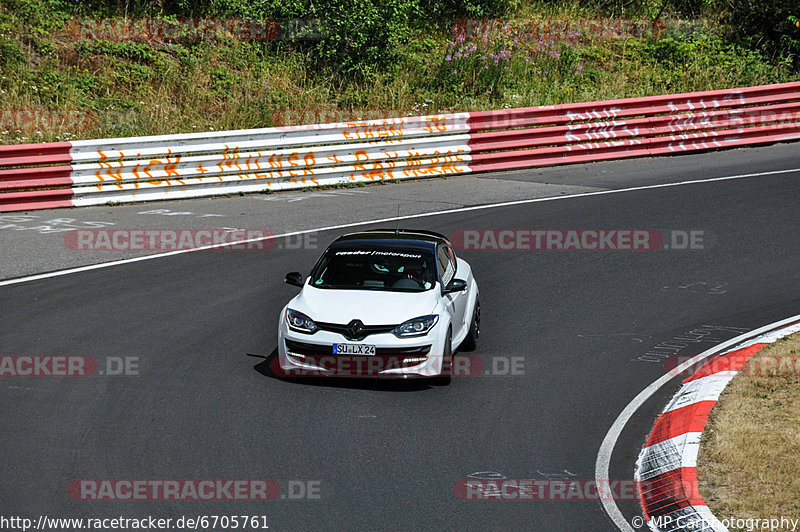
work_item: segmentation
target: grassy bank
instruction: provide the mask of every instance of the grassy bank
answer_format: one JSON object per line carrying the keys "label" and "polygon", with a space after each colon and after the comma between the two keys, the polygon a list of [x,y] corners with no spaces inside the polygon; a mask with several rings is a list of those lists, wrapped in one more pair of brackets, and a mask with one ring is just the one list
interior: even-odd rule
{"label": "grassy bank", "polygon": [[[693,20],[676,8],[653,12],[647,7],[625,10],[607,7],[614,2],[497,2],[494,12],[478,2],[443,9],[450,4],[414,4],[402,37],[370,44],[371,33],[359,34],[359,14],[350,14],[349,27],[326,29],[326,39],[309,42],[289,39],[271,42],[243,41],[225,38],[204,40],[144,41],[80,39],[80,21],[101,17],[144,17],[174,18],[181,11],[167,2],[156,4],[75,3],[57,0],[5,0],[0,6],[0,144],[273,126],[297,120],[338,116],[318,110],[358,110],[338,117],[414,115],[450,110],[480,110],[574,102],[773,83],[800,79],[791,58],[730,41],[730,27],[712,7],[699,12]],[[505,31],[486,39],[454,29],[457,18],[489,15],[520,19],[552,18],[628,17],[649,20],[658,15],[666,30],[651,38],[589,39],[583,34],[548,40],[517,38]],[[260,16],[245,4],[211,2],[215,8],[202,16]],[[296,10],[283,15],[302,16],[301,4],[288,2]],[[356,43],[331,44],[339,35]],[[389,64],[375,63],[384,55],[392,58]],[[27,124],[25,112],[34,112]]]}
{"label": "grassy bank", "polygon": [[800,487],[800,417],[800,335],[793,335],[768,346],[755,355],[727,387],[714,407],[702,439],[697,464],[701,495],[719,518],[732,516],[740,519],[792,517],[800,519],[800,503],[797,499]]}

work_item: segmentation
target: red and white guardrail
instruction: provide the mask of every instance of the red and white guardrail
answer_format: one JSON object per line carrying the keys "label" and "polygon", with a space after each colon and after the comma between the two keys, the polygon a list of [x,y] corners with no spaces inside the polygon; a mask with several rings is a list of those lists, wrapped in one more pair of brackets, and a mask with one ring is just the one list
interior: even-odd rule
{"label": "red and white guardrail", "polygon": [[352,182],[412,178],[666,154],[794,140],[800,138],[800,82],[744,88],[539,107],[314,125],[66,142],[0,146],[0,212],[206,196],[245,192],[256,192]]}

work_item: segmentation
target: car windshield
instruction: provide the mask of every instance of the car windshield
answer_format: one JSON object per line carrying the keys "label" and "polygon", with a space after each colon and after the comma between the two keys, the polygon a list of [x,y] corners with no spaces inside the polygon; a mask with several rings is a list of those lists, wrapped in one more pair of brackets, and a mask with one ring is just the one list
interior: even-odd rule
{"label": "car windshield", "polygon": [[374,290],[385,291],[419,292],[431,289],[436,281],[434,253],[423,250],[358,248],[340,248],[328,249],[312,272],[311,285],[320,288]]}

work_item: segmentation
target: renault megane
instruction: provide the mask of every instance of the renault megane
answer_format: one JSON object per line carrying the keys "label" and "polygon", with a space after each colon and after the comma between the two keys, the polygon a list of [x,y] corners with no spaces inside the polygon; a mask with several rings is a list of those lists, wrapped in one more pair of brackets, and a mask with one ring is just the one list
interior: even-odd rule
{"label": "renault megane", "polygon": [[282,373],[287,376],[311,375],[324,376],[429,377],[443,384],[449,383],[453,372],[453,352],[459,348],[467,351],[475,349],[480,331],[480,308],[478,288],[469,263],[456,257],[448,238],[433,231],[397,230],[375,230],[345,235],[335,240],[322,255],[306,279],[298,272],[287,273],[285,282],[301,287],[301,291],[281,311],[278,335],[278,361]]}

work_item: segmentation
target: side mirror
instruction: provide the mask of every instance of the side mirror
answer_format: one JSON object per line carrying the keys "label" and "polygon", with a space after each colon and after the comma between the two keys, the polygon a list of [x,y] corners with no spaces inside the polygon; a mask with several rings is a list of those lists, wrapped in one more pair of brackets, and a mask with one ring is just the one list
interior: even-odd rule
{"label": "side mirror", "polygon": [[454,278],[444,287],[443,292],[445,294],[463,291],[467,289],[467,282],[464,280]]}
{"label": "side mirror", "polygon": [[291,272],[286,274],[285,278],[285,282],[288,284],[300,287],[303,287],[304,282],[302,274],[299,272]]}

